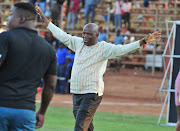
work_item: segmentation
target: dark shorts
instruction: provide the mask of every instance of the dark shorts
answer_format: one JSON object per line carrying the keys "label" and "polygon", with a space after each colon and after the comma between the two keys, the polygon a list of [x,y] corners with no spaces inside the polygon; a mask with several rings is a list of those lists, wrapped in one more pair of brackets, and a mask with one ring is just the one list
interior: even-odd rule
{"label": "dark shorts", "polygon": [[93,131],[94,127],[92,122],[93,120],[94,115],[99,105],[102,100],[102,96],[98,96],[98,94],[92,93],[88,94],[73,94],[73,113],[76,120],[74,131]]}

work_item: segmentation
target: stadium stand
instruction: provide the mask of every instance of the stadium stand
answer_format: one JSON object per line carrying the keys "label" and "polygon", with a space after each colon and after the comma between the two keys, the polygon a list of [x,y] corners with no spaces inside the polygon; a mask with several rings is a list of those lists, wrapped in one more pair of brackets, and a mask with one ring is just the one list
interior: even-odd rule
{"label": "stadium stand", "polygon": [[[155,47],[155,53],[158,55],[162,54],[167,40],[166,31],[166,20],[179,20],[180,16],[179,14],[180,10],[177,8],[180,6],[180,2],[179,0],[175,3],[171,0],[158,0],[154,1],[154,0],[149,1],[149,5],[148,7],[144,7],[143,2],[143,0],[133,0],[132,3],[133,3],[133,7],[131,13],[130,24],[131,22],[131,28],[128,33],[127,30],[122,23],[122,29],[121,33],[123,36],[128,38],[125,43],[125,44],[133,41],[138,40],[147,35],[157,30],[161,31],[162,35],[162,37],[160,41],[155,44],[150,44],[142,49],[138,51],[137,51],[132,54],[125,56],[122,57],[122,63],[126,68],[126,66],[135,67],[139,67],[139,66],[144,68],[146,63],[146,55],[153,54],[154,49]],[[106,9],[109,2],[115,3],[115,0],[101,0],[96,9],[95,22],[97,25],[101,25],[106,29],[107,29],[107,25],[104,19],[104,16],[108,14]],[[67,32],[70,34],[77,36],[81,36],[82,30],[85,23],[84,13],[80,10],[77,17],[78,20],[76,25],[75,30],[68,30]],[[9,11],[14,1],[2,0],[0,0],[0,9],[4,12],[5,16],[5,20],[9,14]],[[40,32],[48,32],[48,31],[45,26],[44,23],[36,21],[36,29]],[[109,27],[109,42],[113,43],[113,38],[115,31],[114,32],[114,27],[112,23],[110,23]],[[66,25],[67,17],[63,14],[63,21],[62,28],[65,30]],[[63,13],[66,11],[66,6],[67,4],[65,2],[64,6]],[[113,60],[110,60],[109,63],[113,65]],[[43,34],[45,33],[41,33],[39,34]],[[123,19],[122,22],[123,24]]]}

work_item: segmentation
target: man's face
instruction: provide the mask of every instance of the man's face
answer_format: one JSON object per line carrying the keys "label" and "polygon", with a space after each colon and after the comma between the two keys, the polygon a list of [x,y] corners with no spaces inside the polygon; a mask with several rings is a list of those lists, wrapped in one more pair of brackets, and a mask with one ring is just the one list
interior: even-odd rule
{"label": "man's face", "polygon": [[10,16],[8,18],[8,23],[7,23],[9,30],[12,30],[16,28],[20,25],[20,19],[21,19],[20,15],[19,15],[16,7],[13,7],[11,10]]}
{"label": "man's face", "polygon": [[84,27],[82,35],[83,41],[85,45],[89,46],[93,45],[97,43],[97,39],[98,35],[96,31],[93,30],[92,26],[88,26],[88,25]]}

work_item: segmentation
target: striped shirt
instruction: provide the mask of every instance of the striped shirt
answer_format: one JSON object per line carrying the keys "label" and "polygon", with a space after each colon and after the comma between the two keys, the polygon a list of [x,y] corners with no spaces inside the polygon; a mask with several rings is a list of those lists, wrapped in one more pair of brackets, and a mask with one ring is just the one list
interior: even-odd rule
{"label": "striped shirt", "polygon": [[91,46],[85,46],[83,42],[83,38],[74,36],[72,36],[63,31],[59,28],[50,22],[47,28],[52,32],[57,39],[58,39],[69,48],[75,52],[75,57],[71,75],[70,93],[76,94],[97,93],[98,93],[99,97],[103,95],[104,89],[103,74],[105,73],[108,60],[109,59],[117,58],[123,55],[125,55],[136,50],[140,48],[140,44],[139,41],[134,42],[130,44],[124,45],[116,45],[103,41]]}

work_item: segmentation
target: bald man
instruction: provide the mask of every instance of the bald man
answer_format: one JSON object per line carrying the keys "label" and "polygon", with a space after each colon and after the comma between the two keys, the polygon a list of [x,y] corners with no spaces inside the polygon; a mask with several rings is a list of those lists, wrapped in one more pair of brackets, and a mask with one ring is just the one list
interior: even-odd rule
{"label": "bald man", "polygon": [[36,5],[36,11],[45,22],[48,28],[55,36],[58,39],[70,49],[75,52],[75,57],[71,77],[70,91],[73,95],[73,113],[76,120],[74,131],[93,131],[94,127],[92,122],[95,113],[102,99],[104,89],[103,74],[105,73],[108,59],[117,58],[128,53],[134,52],[134,51],[139,49],[143,44],[149,43],[153,41],[158,41],[158,39],[162,34],[158,32],[153,33],[146,37],[141,40],[125,45],[115,45],[104,41],[100,42],[97,41],[98,35],[99,35],[98,31],[98,27],[95,23],[90,23],[84,26],[82,34],[82,38],[70,35],[63,31],[52,23],[45,17],[40,8]]}

